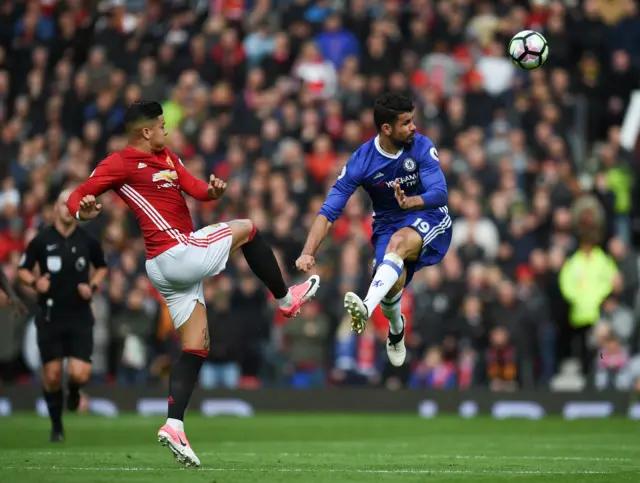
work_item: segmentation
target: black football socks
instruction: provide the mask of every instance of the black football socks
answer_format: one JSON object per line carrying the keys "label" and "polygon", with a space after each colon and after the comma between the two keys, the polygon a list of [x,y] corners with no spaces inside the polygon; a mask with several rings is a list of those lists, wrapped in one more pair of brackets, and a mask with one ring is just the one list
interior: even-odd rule
{"label": "black football socks", "polygon": [[168,407],[168,418],[183,421],[185,412],[197,381],[201,367],[208,354],[208,350],[199,350],[183,349],[177,361],[172,370],[170,377]]}
{"label": "black football socks", "polygon": [[69,382],[68,386],[67,405],[67,409],[72,412],[77,411],[80,401],[80,391],[83,385],[84,384],[78,384],[73,382]]}
{"label": "black football socks", "polygon": [[62,389],[57,389],[59,390],[49,392],[45,390],[44,393],[44,398],[47,405],[49,415],[52,425],[52,442],[54,439],[54,434],[62,435],[63,431],[62,419],[63,397]]}
{"label": "black football socks", "polygon": [[271,248],[258,231],[254,228],[248,242],[241,247],[245,258],[249,266],[254,273],[266,286],[276,299],[284,299],[288,293],[288,288],[284,280],[279,266],[275,256]]}

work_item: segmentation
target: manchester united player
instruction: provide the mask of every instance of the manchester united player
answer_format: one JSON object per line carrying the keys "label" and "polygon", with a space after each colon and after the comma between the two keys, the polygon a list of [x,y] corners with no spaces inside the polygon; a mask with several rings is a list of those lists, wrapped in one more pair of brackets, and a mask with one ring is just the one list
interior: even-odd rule
{"label": "manchester united player", "polygon": [[71,194],[68,201],[68,210],[80,220],[94,219],[102,208],[95,198],[111,188],[123,199],[134,213],[142,230],[146,251],[146,271],[153,284],[165,298],[175,326],[181,337],[182,352],[172,370],[170,379],[167,422],[158,432],[158,441],[170,448],[178,461],[188,466],[200,466],[200,461],[191,448],[184,431],[184,414],[203,363],[208,354],[210,344],[205,311],[202,280],[223,271],[230,254],[240,247],[249,266],[277,299],[281,312],[287,317],[295,317],[303,304],[314,296],[319,286],[319,277],[313,276],[303,283],[287,289],[274,254],[251,220],[235,220],[205,227],[196,232],[182,191],[200,201],[216,200],[222,196],[227,183],[211,175],[209,184],[197,179],[188,172],[179,158],[165,147],[166,132],[162,108],[157,102],[140,101],[128,106],[124,118],[130,144],[123,150],[110,155],[102,161],[88,179]]}

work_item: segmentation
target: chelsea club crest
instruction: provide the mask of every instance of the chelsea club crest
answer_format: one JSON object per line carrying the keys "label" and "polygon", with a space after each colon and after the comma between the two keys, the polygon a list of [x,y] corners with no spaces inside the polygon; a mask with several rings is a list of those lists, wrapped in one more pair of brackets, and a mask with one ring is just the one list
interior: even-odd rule
{"label": "chelsea club crest", "polygon": [[406,158],[403,163],[403,166],[406,171],[411,172],[412,172],[416,169],[416,165],[415,161],[411,158]]}

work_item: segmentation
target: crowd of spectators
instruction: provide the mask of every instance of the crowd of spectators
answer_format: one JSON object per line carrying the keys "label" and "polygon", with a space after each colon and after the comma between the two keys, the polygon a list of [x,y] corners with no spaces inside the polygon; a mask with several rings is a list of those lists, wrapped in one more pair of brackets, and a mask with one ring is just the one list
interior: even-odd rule
{"label": "crowd of spectators", "polygon": [[[234,257],[223,274],[204,283],[212,335],[211,354],[199,380],[204,387],[375,385],[452,389],[485,386],[504,391],[525,387],[640,388],[638,362],[632,355],[639,350],[637,224],[639,150],[622,148],[620,130],[632,91],[640,86],[640,13],[634,0],[477,0],[103,0],[18,0],[0,5],[0,261],[12,280],[24,245],[52,218],[52,203],[63,185],[83,181],[106,154],[126,146],[122,122],[123,107],[140,98],[163,101],[169,146],[202,179],[212,172],[228,181],[228,191],[220,202],[204,204],[188,200],[196,228],[237,217],[250,217],[269,238],[291,283],[300,278],[293,265],[325,194],[354,149],[376,134],[372,116],[373,99],[385,90],[404,92],[414,98],[417,129],[434,140],[449,187],[449,212],[454,220],[452,248],[442,263],[419,272],[403,298],[410,361],[398,370],[388,365],[384,349],[388,322],[377,310],[363,336],[352,334],[341,303],[344,291],[365,291],[371,277],[371,209],[361,192],[352,198],[319,255],[317,271],[324,280],[317,301],[306,305],[297,320],[280,319],[268,295],[240,257]],[[114,193],[102,196],[103,214],[88,226],[100,234],[110,270],[108,281],[94,297],[95,325],[94,380],[107,383],[142,384],[164,382],[176,342],[166,309],[144,272],[144,247],[135,219]],[[4,335],[0,340],[0,382],[32,383],[38,363],[31,321],[13,318],[0,306]],[[509,38],[522,29],[540,30],[549,41],[550,55],[544,67],[532,72],[519,71],[505,55]],[[597,294],[584,309],[585,291]],[[34,295],[22,287],[26,300]]]}

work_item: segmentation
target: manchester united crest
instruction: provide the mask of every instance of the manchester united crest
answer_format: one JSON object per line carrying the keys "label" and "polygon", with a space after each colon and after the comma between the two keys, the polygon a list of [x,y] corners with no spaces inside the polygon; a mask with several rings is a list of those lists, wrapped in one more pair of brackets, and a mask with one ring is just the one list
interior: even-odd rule
{"label": "manchester united crest", "polygon": [[175,167],[173,162],[169,156],[167,156],[166,161],[168,165],[172,168],[174,168]]}

